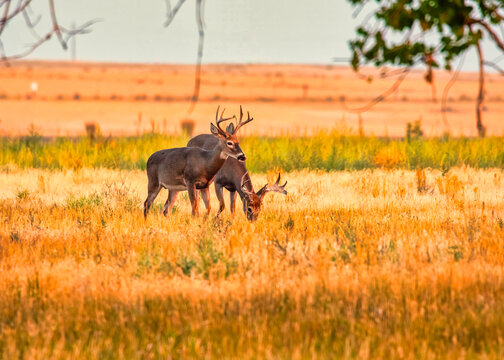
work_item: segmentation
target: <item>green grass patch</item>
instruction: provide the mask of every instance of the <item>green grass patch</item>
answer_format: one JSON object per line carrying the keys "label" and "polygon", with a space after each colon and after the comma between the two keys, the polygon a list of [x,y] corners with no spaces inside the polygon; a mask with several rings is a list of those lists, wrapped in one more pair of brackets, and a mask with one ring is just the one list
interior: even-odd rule
{"label": "green grass patch", "polygon": [[[430,167],[445,171],[454,166],[468,166],[476,168],[499,168],[504,166],[504,137],[474,138],[438,138],[396,139],[342,135],[336,132],[330,132],[308,137],[292,137],[286,136],[274,137],[252,136],[241,138],[241,145],[248,158],[247,165],[251,172],[264,172],[276,168],[288,171],[304,169],[335,170],[357,170],[371,168],[401,168],[410,169]],[[162,149],[185,146],[189,139],[184,136],[168,136],[157,134],[147,134],[136,137],[101,138],[93,141],[86,137],[44,139],[39,136],[34,136],[0,139],[0,166],[15,165],[21,168],[74,169],[87,168],[140,169],[145,169],[147,160],[152,153]]]}

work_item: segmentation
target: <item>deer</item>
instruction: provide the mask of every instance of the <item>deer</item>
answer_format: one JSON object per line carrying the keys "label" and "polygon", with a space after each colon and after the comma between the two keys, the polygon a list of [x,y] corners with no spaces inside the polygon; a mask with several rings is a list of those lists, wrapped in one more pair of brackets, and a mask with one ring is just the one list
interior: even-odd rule
{"label": "deer", "polygon": [[245,162],[246,157],[239,145],[236,135],[236,131],[229,132],[221,128],[221,123],[237,117],[223,118],[225,108],[219,116],[219,108],[218,106],[215,119],[215,124],[210,124],[211,137],[215,140],[212,146],[205,149],[194,147],[185,147],[160,150],[152,154],[147,161],[148,194],[144,204],[144,218],[146,219],[152,203],[162,188],[168,189],[168,196],[162,212],[166,216],[171,212],[179,192],[187,190],[192,208],[192,217],[199,216],[198,205],[198,191],[201,191],[204,200],[209,202],[209,193],[208,188],[218,172],[228,158],[232,158],[238,162]]}
{"label": "deer", "polygon": [[[280,185],[280,173],[275,183],[271,185],[267,184],[262,187],[259,191],[255,192],[245,162],[229,157],[217,174],[214,183],[216,195],[219,201],[219,206],[218,215],[225,210],[225,203],[223,195],[223,188],[227,189],[230,193],[230,207],[231,213],[235,213],[236,192],[240,196],[246,218],[250,221],[256,221],[260,212],[263,200],[265,196],[268,192],[276,192],[287,195],[285,188],[287,181],[282,185]],[[200,134],[189,141],[187,147],[197,147],[205,149],[211,149],[216,145],[217,139],[209,134]],[[226,130],[229,133],[236,134],[240,127],[253,120],[247,111],[247,120],[242,122],[243,116],[243,112],[240,105],[240,119],[236,128],[231,121]],[[207,210],[210,211],[210,204],[208,194],[201,193]]]}

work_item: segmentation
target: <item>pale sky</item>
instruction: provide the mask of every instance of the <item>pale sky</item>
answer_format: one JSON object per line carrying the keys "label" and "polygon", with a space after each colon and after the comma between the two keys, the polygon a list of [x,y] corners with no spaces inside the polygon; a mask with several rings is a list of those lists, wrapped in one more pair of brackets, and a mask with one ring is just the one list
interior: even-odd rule
{"label": "pale sky", "polygon": [[[332,64],[335,57],[349,57],[347,41],[354,36],[354,29],[363,19],[352,19],[352,7],[344,0],[206,0],[205,10],[206,32],[204,63],[297,63]],[[197,28],[195,20],[195,0],[187,0],[170,26],[166,29],[163,25],[166,15],[165,0],[56,0],[57,12],[61,24],[68,26],[73,22],[78,24],[94,18],[102,18],[102,22],[93,25],[93,33],[77,37],[77,59],[88,61],[169,63],[195,63],[197,47]],[[15,23],[2,35],[6,51],[11,54],[23,48],[32,38],[22,23]],[[39,48],[29,59],[70,59],[70,53],[62,50],[54,39]],[[41,34],[48,26],[47,0],[34,0],[33,13],[45,15],[39,26]],[[472,51],[466,58],[464,70],[477,70],[477,59]],[[502,54],[493,46],[486,43],[485,50],[487,58],[491,60]],[[173,6],[178,0],[171,0]]]}

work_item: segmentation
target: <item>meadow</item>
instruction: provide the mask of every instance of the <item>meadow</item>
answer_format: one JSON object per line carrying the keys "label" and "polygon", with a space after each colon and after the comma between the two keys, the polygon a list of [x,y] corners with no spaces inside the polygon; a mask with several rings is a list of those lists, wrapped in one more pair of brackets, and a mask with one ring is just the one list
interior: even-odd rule
{"label": "meadow", "polygon": [[[414,132],[405,138],[369,137],[353,135],[348,131],[321,132],[312,136],[304,136],[286,133],[280,136],[271,137],[261,136],[240,136],[240,145],[248,157],[247,166],[251,172],[265,172],[276,168],[288,171],[307,169],[331,171],[336,170],[357,170],[381,168],[394,169],[410,169],[425,168],[440,169],[446,172],[452,167],[467,166],[477,168],[504,168],[504,137],[472,138],[454,138],[447,135],[443,137],[426,138]],[[31,134],[23,137],[0,137],[0,166],[7,168],[13,165],[20,168],[65,169],[78,170],[82,168],[134,169],[145,169],[149,155],[160,149],[185,146],[190,137],[183,135],[164,135],[156,132],[130,137],[65,137],[45,138],[32,129]]]}
{"label": "meadow", "polygon": [[21,138],[3,138],[0,143],[0,358],[101,358],[331,358],[446,359],[473,358],[499,359],[504,356],[504,175],[503,138],[471,139],[458,138],[404,139],[368,138],[327,133],[311,137],[244,137],[242,143],[256,188],[273,179],[278,170],[287,181],[288,195],[268,194],[257,222],[247,222],[243,213],[216,215],[217,203],[212,189],[212,215],[192,219],[187,194],[181,196],[167,219],[161,213],[166,192],[161,192],[145,222],[141,207],[146,194],[145,162],[152,150],[185,144],[188,138],[150,135],[92,140],[85,138],[47,140],[35,134]]}

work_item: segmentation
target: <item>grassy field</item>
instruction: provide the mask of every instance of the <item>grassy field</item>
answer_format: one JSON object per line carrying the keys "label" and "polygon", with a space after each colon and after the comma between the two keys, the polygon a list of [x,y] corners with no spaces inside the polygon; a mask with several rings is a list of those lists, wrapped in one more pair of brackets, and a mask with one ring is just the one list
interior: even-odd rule
{"label": "grassy field", "polygon": [[[246,138],[243,143],[255,172],[251,177],[257,188],[275,175],[266,168],[283,167],[289,195],[269,194],[257,223],[249,223],[242,213],[215,218],[216,201],[212,193],[213,215],[192,219],[187,195],[179,197],[174,212],[166,219],[160,210],[167,194],[162,191],[147,221],[143,221],[141,205],[146,195],[146,180],[144,155],[154,146],[184,144],[184,138],[143,137],[137,144],[131,139],[114,139],[106,144],[60,140],[43,145],[23,140],[2,140],[0,187],[0,358],[101,358],[385,358],[389,359],[472,358],[500,359],[504,356],[504,179],[503,170],[443,166],[441,148],[452,156],[450,166],[469,164],[483,167],[502,166],[502,140],[422,140],[416,143],[375,139],[341,138],[328,136],[309,139]],[[288,159],[289,148],[306,146],[308,150],[299,154],[321,160],[309,168],[332,169],[356,169],[381,165],[400,168],[333,172],[294,169],[304,166]],[[415,171],[411,148],[429,149],[417,156],[435,169]],[[333,140],[328,147],[349,156],[345,161],[328,160],[325,140]],[[279,149],[276,154],[259,157],[258,145]],[[405,155],[400,162],[388,161],[399,154]]]}
{"label": "grassy field", "polygon": [[[447,171],[452,167],[468,166],[478,168],[504,168],[504,137],[474,138],[424,138],[396,139],[358,136],[333,131],[320,133],[315,136],[297,136],[290,134],[274,137],[245,136],[240,138],[242,148],[248,157],[247,166],[251,172],[265,172],[274,168],[289,171],[306,169],[315,170],[357,170],[379,168],[398,169],[432,168]],[[172,136],[157,134],[146,134],[136,137],[102,137],[92,141],[86,137],[69,138],[63,137],[47,139],[33,132],[31,136],[7,138],[0,138],[0,166],[25,168],[68,169],[78,170],[82,168],[145,169],[148,156],[158,150],[166,148],[185,146],[189,138],[185,136]]]}

